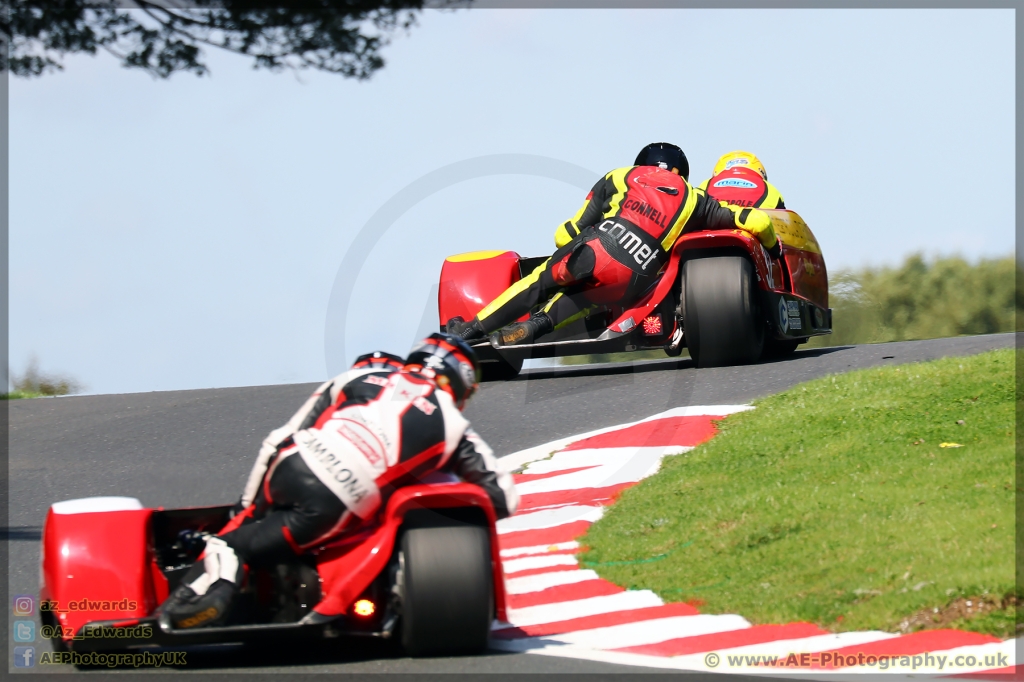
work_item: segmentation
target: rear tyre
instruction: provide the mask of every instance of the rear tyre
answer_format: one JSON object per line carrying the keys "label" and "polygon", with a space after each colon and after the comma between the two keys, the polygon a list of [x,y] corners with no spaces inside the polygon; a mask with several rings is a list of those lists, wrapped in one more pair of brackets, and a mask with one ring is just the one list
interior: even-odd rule
{"label": "rear tyre", "polygon": [[491,381],[504,381],[514,379],[520,372],[524,363],[524,359],[513,360],[509,360],[502,358],[495,362],[485,362],[481,363],[481,380],[486,382]]}
{"label": "rear tyre", "polygon": [[486,648],[493,618],[493,592],[490,544],[487,530],[477,526],[460,525],[447,527],[410,529],[404,534],[401,543],[401,557],[402,645],[409,656],[430,656],[464,653],[478,653]]}
{"label": "rear tyre", "polygon": [[757,301],[753,267],[747,259],[739,256],[724,256],[686,261],[684,268],[685,328],[687,346],[696,365],[701,368],[755,362],[761,355],[765,340],[764,327]]}

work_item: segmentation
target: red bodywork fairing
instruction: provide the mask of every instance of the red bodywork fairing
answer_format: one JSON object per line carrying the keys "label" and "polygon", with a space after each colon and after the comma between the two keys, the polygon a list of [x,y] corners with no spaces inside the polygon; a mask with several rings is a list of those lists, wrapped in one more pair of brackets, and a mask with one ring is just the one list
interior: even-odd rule
{"label": "red bodywork fairing", "polygon": [[486,251],[450,257],[446,260],[443,268],[438,291],[439,308],[442,312],[442,325],[450,319],[459,317],[466,321],[470,320],[485,306],[497,297],[521,277],[519,254],[509,251]]}
{"label": "red bodywork fairing", "polygon": [[[218,520],[199,524],[204,532],[216,533],[226,523],[229,506],[177,510],[147,509],[60,514],[49,511],[43,531],[41,606],[56,607],[43,610],[44,624],[62,625],[65,643],[73,648],[94,648],[102,645],[94,639],[71,640],[87,624],[130,628],[145,619],[153,620],[153,612],[168,595],[169,583],[159,563],[153,528],[161,513]],[[491,543],[495,616],[506,620],[506,597],[498,547],[495,512],[486,493],[477,486],[465,483],[431,483],[400,488],[392,494],[374,526],[358,534],[324,546],[311,553],[321,581],[322,599],[311,609],[323,624],[345,614],[389,565],[404,518],[411,511],[421,509],[475,508],[483,512],[487,522]],[[175,635],[175,643],[182,643],[191,633],[209,642],[202,629]],[[164,645],[158,635],[146,644]]]}
{"label": "red bodywork fairing", "polygon": [[76,632],[86,623],[95,620],[139,619],[148,615],[168,596],[167,581],[156,564],[150,524],[153,509],[56,514],[51,508],[45,522],[42,547],[42,583],[40,591],[40,612],[50,614],[57,624]]}

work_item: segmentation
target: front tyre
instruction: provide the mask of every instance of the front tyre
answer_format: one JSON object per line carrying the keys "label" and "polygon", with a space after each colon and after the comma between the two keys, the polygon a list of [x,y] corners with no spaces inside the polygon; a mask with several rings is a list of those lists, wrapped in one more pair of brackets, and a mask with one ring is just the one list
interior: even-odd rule
{"label": "front tyre", "polygon": [[755,277],[752,264],[745,258],[736,255],[688,260],[684,266],[685,330],[687,346],[696,365],[702,368],[755,362],[761,355],[765,338],[765,327],[757,305]]}
{"label": "front tyre", "polygon": [[409,656],[430,656],[481,652],[486,648],[493,618],[493,593],[490,542],[487,530],[477,526],[450,526],[445,527],[409,529],[403,536],[401,543],[401,571],[402,645]]}

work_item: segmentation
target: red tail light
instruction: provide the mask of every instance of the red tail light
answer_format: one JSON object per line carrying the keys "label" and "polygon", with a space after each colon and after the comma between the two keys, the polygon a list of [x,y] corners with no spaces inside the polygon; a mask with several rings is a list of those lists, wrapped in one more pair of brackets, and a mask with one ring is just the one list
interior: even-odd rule
{"label": "red tail light", "polygon": [[663,327],[660,313],[646,317],[642,322],[642,333],[647,336],[657,336],[663,334]]}

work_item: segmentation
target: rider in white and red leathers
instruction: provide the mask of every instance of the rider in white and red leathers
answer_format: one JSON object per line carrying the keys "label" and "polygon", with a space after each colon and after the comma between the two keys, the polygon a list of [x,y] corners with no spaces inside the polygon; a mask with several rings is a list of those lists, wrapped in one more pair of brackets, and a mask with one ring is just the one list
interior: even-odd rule
{"label": "rider in white and red leathers", "polygon": [[368,362],[360,357],[353,369],[320,386],[289,422],[266,437],[239,504],[242,510],[216,537],[208,537],[204,555],[161,610],[175,627],[180,629],[224,623],[243,576],[244,566],[259,563],[279,563],[372,521],[395,488],[415,483],[433,471],[446,471],[485,489],[499,519],[513,514],[519,501],[509,473],[499,472],[494,454],[460,413],[476,386],[478,367],[473,351],[460,338],[435,333],[414,349],[398,372],[398,361],[384,357]]}

